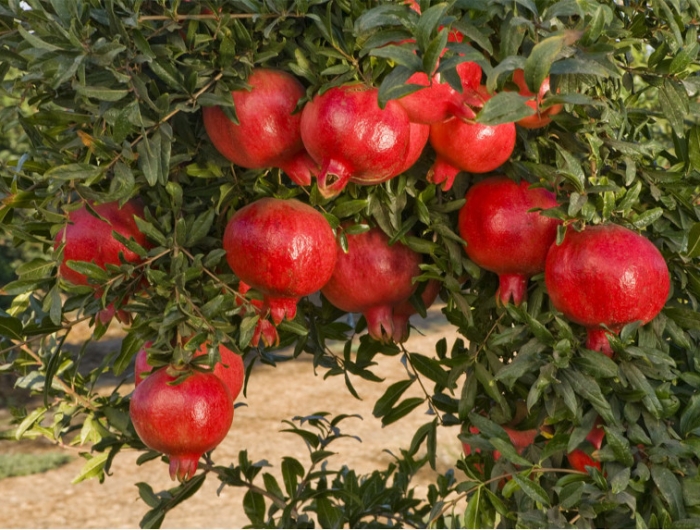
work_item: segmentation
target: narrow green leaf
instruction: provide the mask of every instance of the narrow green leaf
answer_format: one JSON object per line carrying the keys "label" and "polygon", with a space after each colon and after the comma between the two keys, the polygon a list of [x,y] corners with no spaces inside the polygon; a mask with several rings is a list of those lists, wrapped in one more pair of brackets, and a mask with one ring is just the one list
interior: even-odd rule
{"label": "narrow green leaf", "polygon": [[108,102],[116,102],[122,99],[128,95],[129,91],[125,89],[112,89],[104,87],[91,87],[78,85],[76,88],[77,93],[86,97]]}
{"label": "narrow green leaf", "polygon": [[442,367],[438,361],[418,353],[410,353],[409,357],[412,364],[418,372],[427,377],[432,381],[442,386],[447,386],[448,382],[448,374]]}
{"label": "narrow green leaf", "polygon": [[12,339],[23,341],[22,325],[21,321],[17,318],[11,317],[0,316],[0,336]]}
{"label": "narrow green leaf", "polygon": [[674,475],[672,471],[667,468],[660,465],[651,465],[651,475],[653,480],[657,487],[659,492],[668,505],[670,513],[674,520],[683,519],[686,517],[686,513],[681,484],[678,478]]}
{"label": "narrow green leaf", "polygon": [[327,497],[319,497],[316,502],[316,505],[319,523],[322,528],[343,528],[343,520],[342,511],[337,507],[333,505]]}
{"label": "narrow green leaf", "polygon": [[385,426],[395,422],[407,415],[420,405],[424,403],[425,399],[423,398],[416,397],[412,398],[408,398],[404,400],[395,407],[390,410],[382,419],[382,425]]}
{"label": "narrow green leaf", "polygon": [[257,491],[249,490],[244,494],[243,505],[244,510],[254,527],[260,528],[264,526],[265,506],[265,501],[263,495]]}
{"label": "narrow green leaf", "polygon": [[304,475],[304,469],[299,461],[291,457],[284,457],[281,465],[283,480],[287,494],[291,497],[295,497],[298,484],[298,479]]}
{"label": "narrow green leaf", "polygon": [[498,93],[487,101],[482,109],[478,113],[476,121],[483,124],[492,126],[505,123],[517,121],[525,117],[533,115],[535,111],[524,103],[530,98],[519,95],[517,92],[506,91]]}
{"label": "narrow green leaf", "polygon": [[103,475],[105,465],[109,457],[109,452],[104,452],[93,455],[84,454],[88,460],[87,462],[83,467],[79,475],[72,480],[71,484],[76,484],[88,479],[99,477]]}
{"label": "narrow green leaf", "polygon": [[551,66],[565,45],[565,35],[556,35],[544,39],[534,46],[525,62],[525,79],[528,87],[533,94],[537,94],[542,83],[549,74]]}
{"label": "narrow green leaf", "polygon": [[373,411],[373,415],[378,418],[380,418],[388,413],[408,388],[412,385],[415,380],[413,379],[409,379],[407,380],[399,381],[389,386],[382,396],[376,401]]}
{"label": "narrow green leaf", "polygon": [[512,476],[525,494],[534,501],[546,507],[551,506],[550,500],[545,490],[537,483],[519,474]]}
{"label": "narrow green leaf", "polygon": [[483,527],[480,521],[479,514],[480,514],[481,488],[478,488],[476,492],[468,499],[467,504],[463,518],[463,524],[464,528],[474,529]]}

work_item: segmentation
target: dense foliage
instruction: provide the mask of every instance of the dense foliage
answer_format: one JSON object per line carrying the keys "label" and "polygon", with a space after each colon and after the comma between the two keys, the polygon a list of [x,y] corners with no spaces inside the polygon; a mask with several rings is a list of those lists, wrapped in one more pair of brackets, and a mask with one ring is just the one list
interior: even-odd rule
{"label": "dense foliage", "polygon": [[[14,297],[0,316],[0,372],[16,374],[18,385],[44,396],[42,407],[16,411],[16,438],[39,436],[89,445],[83,477],[104,479],[114,456],[124,447],[144,449],[140,462],[161,456],[143,446],[128,418],[129,395],[120,386],[111,396],[97,396],[94,386],[105,373],[133,380],[132,360],[145,341],[153,341],[150,359],[156,364],[188,363],[203,342],[223,343],[246,358],[249,379],[255,377],[254,361],[277,365],[287,360],[278,349],[292,345],[293,356],[311,356],[318,375],[340,377],[354,396],[353,378],[377,379],[371,365],[378,355],[401,356],[410,376],[388,388],[373,410],[388,425],[420,406],[433,412],[392,466],[363,477],[346,467],[336,470],[324,467],[345,416],[306,416],[289,425],[311,448],[308,464],[287,457],[281,464],[282,483],[253,463],[264,456],[243,451],[238,462],[207,462],[195,478],[158,495],[145,483],[138,488],[148,507],[142,526],[159,526],[169,509],[190,496],[207,479],[249,489],[243,506],[253,525],[286,527],[341,526],[700,527],[700,270],[700,81],[697,0],[610,1],[580,0],[420,0],[422,15],[399,2],[363,0],[157,0],[0,0],[0,67],[3,138],[11,138],[0,157],[0,220],[9,244],[35,253],[15,270],[19,278],[3,286],[1,294]],[[476,121],[492,124],[514,121],[532,113],[515,91],[511,72],[523,67],[528,86],[535,89],[550,75],[553,95],[546,102],[565,106],[544,129],[518,128],[515,152],[497,172],[554,190],[561,206],[544,212],[563,221],[558,233],[612,221],[644,234],[664,254],[673,286],[663,311],[648,325],[629,324],[612,340],[613,358],[585,348],[585,328],[568,321],[550,305],[542,275],[534,276],[522,306],[496,304],[497,277],[467,260],[456,226],[466,189],[484,176],[461,173],[448,192],[425,180],[435,155],[428,145],[417,164],[397,178],[376,186],[349,185],[337,198],[322,198],[316,185],[295,186],[280,169],[244,170],[219,155],[203,129],[200,108],[220,104],[235,118],[230,91],[244,86],[252,67],[271,66],[291,73],[304,83],[307,101],[321,91],[358,79],[378,88],[382,104],[416,89],[404,84],[413,72],[438,70],[457,88],[456,64],[475,60],[482,68],[487,89],[500,92],[479,111]],[[342,245],[349,234],[375,226],[423,255],[421,280],[439,279],[447,318],[465,338],[452,344],[439,340],[432,355],[378,342],[363,333],[366,323],[361,317],[353,330],[331,304],[303,299],[293,320],[279,324],[280,346],[250,345],[260,315],[250,309],[256,293],[241,294],[220,245],[227,219],[242,206],[266,196],[301,199],[326,215]],[[62,248],[53,244],[70,211],[87,202],[123,201],[140,196],[147,210],[137,225],[148,236],[149,248],[125,242],[143,261],[103,270],[89,263],[73,264],[96,285],[75,287],[57,274]],[[120,352],[89,373],[80,372],[80,355],[63,348],[75,322],[90,319],[97,341],[106,329],[97,312],[113,302],[134,318]],[[461,424],[461,439],[474,449],[431,487],[426,498],[415,497],[410,478],[423,466],[435,466],[437,430]],[[606,436],[595,456],[603,468],[571,469],[565,455],[580,446],[600,416]],[[519,454],[503,428],[539,429],[535,442]],[[424,398],[401,398],[409,386],[425,388]],[[467,511],[453,514],[454,502],[467,498]],[[334,355],[329,346],[340,341],[344,355]],[[447,41],[450,30],[465,36]]]}

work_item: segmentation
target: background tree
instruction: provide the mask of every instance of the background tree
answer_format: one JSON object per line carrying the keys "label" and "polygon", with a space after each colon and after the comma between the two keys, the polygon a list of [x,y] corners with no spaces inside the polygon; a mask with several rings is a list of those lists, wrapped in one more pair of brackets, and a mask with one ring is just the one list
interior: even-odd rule
{"label": "background tree", "polygon": [[[372,359],[379,355],[401,356],[408,378],[388,388],[373,410],[388,425],[418,407],[429,407],[434,416],[409,439],[395,465],[360,478],[352,469],[331,470],[322,465],[345,417],[308,416],[289,423],[311,448],[308,465],[289,458],[281,462],[282,486],[243,452],[237,463],[215,462],[206,454],[198,475],[159,495],[144,483],[138,488],[149,509],[141,525],[158,526],[172,506],[189,498],[207,478],[247,490],[244,507],[254,526],[498,526],[698,527],[700,520],[700,367],[698,295],[700,145],[697,0],[581,2],[547,0],[418,2],[419,11],[401,3],[352,0],[228,0],[199,2],[115,0],[0,0],[0,76],[4,98],[3,123],[19,123],[23,137],[3,147],[0,216],[4,233],[14,247],[42,249],[16,269],[18,279],[4,285],[2,294],[14,297],[0,316],[2,371],[24,377],[44,399],[41,407],[16,413],[16,434],[92,444],[83,478],[104,477],[115,454],[125,446],[144,449],[140,462],[161,456],[140,443],[128,416],[130,396],[118,387],[111,396],[97,396],[93,385],[107,373],[132,380],[132,358],[150,340],[152,365],[188,364],[203,343],[224,344],[247,359],[247,377],[255,377],[254,362],[283,363],[277,348],[293,346],[294,357],[310,355],[319,374],[342,377],[353,395],[352,376],[373,379]],[[562,221],[557,241],[581,227],[613,222],[643,234],[660,250],[670,270],[671,292],[662,312],[649,324],[630,323],[611,339],[612,359],[586,347],[586,328],[568,320],[551,305],[541,273],[532,278],[523,305],[496,304],[497,277],[466,258],[456,224],[466,190],[484,176],[462,172],[448,191],[425,180],[436,156],[428,145],[416,166],[378,186],[349,185],[336,198],[324,198],[316,185],[296,186],[277,168],[246,170],[220,156],[203,130],[201,107],[223,106],[235,118],[230,90],[243,88],[253,67],[275,67],[297,76],[307,92],[299,106],[325,90],[356,80],[378,87],[382,105],[415,89],[405,83],[414,72],[439,73],[457,90],[462,90],[456,67],[467,60],[479,63],[487,90],[500,92],[477,111],[476,122],[496,125],[533,115],[512,76],[519,68],[532,94],[549,75],[552,89],[545,105],[564,105],[544,129],[517,128],[516,150],[497,173],[554,190],[559,206],[544,213]],[[434,354],[419,353],[363,335],[364,317],[352,328],[328,301],[301,300],[296,317],[278,325],[279,347],[250,344],[261,315],[254,310],[255,293],[243,292],[225,260],[221,241],[228,218],[244,205],[269,196],[300,199],[324,214],[341,242],[372,225],[423,255],[420,280],[439,280],[445,315],[466,340],[436,342]],[[77,206],[138,198],[146,207],[138,226],[148,244],[123,243],[140,259],[102,270],[88,263],[73,264],[94,285],[72,286],[58,271],[63,249],[53,241]],[[112,304],[134,318],[120,352],[89,373],[79,372],[79,355],[63,348],[75,322],[89,318],[97,341],[107,328],[101,312]],[[441,427],[460,424],[467,455],[454,464],[462,473],[441,475],[424,499],[415,497],[409,480],[422,466],[435,466],[436,434]],[[568,452],[599,445],[583,472],[569,463]],[[401,398],[408,387],[421,384],[424,398]],[[524,445],[511,432],[534,430],[535,436]],[[333,341],[346,343],[341,358],[329,352]],[[451,507],[466,497],[466,513],[454,514]],[[218,349],[211,347],[206,362],[219,360]],[[597,427],[603,441],[588,434]]]}

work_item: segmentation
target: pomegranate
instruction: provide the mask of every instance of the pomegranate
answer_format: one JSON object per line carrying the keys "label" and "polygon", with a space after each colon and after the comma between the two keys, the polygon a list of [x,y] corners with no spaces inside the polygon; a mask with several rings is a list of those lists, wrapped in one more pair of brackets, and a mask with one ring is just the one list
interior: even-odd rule
{"label": "pomegranate", "polygon": [[[587,452],[580,448],[577,448],[567,454],[567,460],[572,468],[582,472],[587,472],[586,466],[594,467],[600,470],[601,466],[600,462]],[[605,434],[603,427],[599,424],[600,418],[598,418],[595,425],[587,435],[585,440],[596,450],[600,450]]]}
{"label": "pomegranate", "polygon": [[[432,124],[429,141],[436,152],[436,160],[428,174],[429,183],[442,184],[444,191],[451,188],[455,178],[460,171],[472,173],[486,173],[497,168],[507,161],[514,150],[516,135],[515,124],[511,122],[492,126],[478,123],[468,123],[456,117],[443,122]],[[490,97],[483,87],[480,87],[479,92],[485,101]]]}
{"label": "pomegranate", "polygon": [[[408,339],[409,333],[409,318],[417,312],[409,298],[397,304],[393,307],[393,340],[398,343],[404,342]],[[425,283],[425,287],[421,294],[421,298],[426,309],[432,305],[438,296],[441,285],[441,282],[434,280],[430,280]]]}
{"label": "pomegranate", "polygon": [[466,242],[465,250],[469,258],[481,267],[499,275],[498,299],[504,304],[512,300],[515,305],[519,305],[525,297],[529,277],[543,271],[548,250],[555,240],[559,221],[528,210],[535,208],[551,208],[557,206],[555,195],[544,188],[531,188],[527,181],[517,183],[505,176],[488,177],[470,187],[465,196],[466,202],[459,213],[458,226],[460,235]]}
{"label": "pomegranate", "polygon": [[525,128],[531,129],[544,127],[551,122],[551,116],[558,114],[563,109],[563,105],[559,104],[552,105],[546,108],[540,108],[543,99],[550,91],[550,77],[545,78],[536,97],[529,89],[525,81],[523,69],[516,69],[513,74],[513,81],[519,88],[519,94],[533,98],[525,103],[537,113],[521,119],[515,123]]}
{"label": "pomegranate", "polygon": [[[511,442],[520,455],[528,446],[532,445],[539,433],[539,429],[536,428],[523,430],[519,430],[504,425],[500,426],[505,430],[508,435]],[[468,443],[464,442],[462,443],[464,454],[468,456],[472,452],[471,447]],[[500,451],[494,449],[493,454],[494,460],[500,459],[501,455]],[[472,426],[469,429],[472,434],[479,434],[479,428]],[[479,448],[474,451],[479,453]]]}
{"label": "pomegranate", "polygon": [[71,268],[67,263],[70,260],[75,261],[92,262],[105,270],[108,264],[121,265],[120,254],[126,262],[136,263],[140,261],[139,256],[113,237],[113,231],[128,239],[132,238],[141,246],[148,247],[146,236],[137,227],[134,216],[143,217],[143,208],[138,201],[129,201],[120,207],[118,201],[100,204],[90,204],[91,207],[102,219],[96,217],[84,206],[68,213],[69,223],[55,235],[55,248],[58,248],[65,238],[65,245],[63,249],[63,258],[59,268],[60,275],[66,280],[76,285],[88,285],[87,277]]}
{"label": "pomegranate", "polygon": [[202,454],[215,448],[225,437],[232,423],[234,411],[233,401],[225,384],[214,373],[193,372],[177,384],[172,384],[183,373],[171,367],[157,370],[150,375],[134,390],[130,404],[130,416],[135,429],[142,442],[152,449],[166,454],[170,461],[169,468],[171,478],[183,482],[191,478],[195,473]]}
{"label": "pomegranate", "polygon": [[470,106],[480,106],[484,104],[476,91],[481,81],[482,71],[478,64],[471,62],[460,63],[456,68],[462,83],[462,93],[458,92],[447,83],[440,83],[442,77],[438,74],[429,79],[426,73],[420,72],[413,74],[405,83],[414,84],[426,87],[396,100],[407,111],[410,121],[418,123],[431,124],[442,122],[454,116],[466,119],[473,119],[475,115]]}
{"label": "pomegranate", "polygon": [[664,306],[670,290],[670,281],[668,268],[662,254],[649,240],[635,232],[616,224],[593,225],[580,231],[568,230],[561,245],[552,245],[547,256],[545,268],[545,281],[552,304],[569,319],[587,328],[587,348],[600,351],[611,358],[613,354],[603,325],[616,334],[625,325],[639,320],[644,324],[652,320]]}
{"label": "pomegranate", "polygon": [[324,216],[310,206],[294,199],[262,198],[240,209],[229,220],[223,238],[223,245],[228,263],[235,274],[247,285],[259,291],[263,296],[263,310],[268,310],[274,323],[278,325],[285,317],[291,320],[295,317],[297,301],[302,297],[318,291],[330,278],[336,263],[336,245],[334,233]]}
{"label": "pomegranate", "polygon": [[[243,386],[245,375],[245,369],[242,357],[238,355],[222,344],[219,344],[219,354],[221,358],[221,362],[216,364],[213,373],[225,383],[233,400],[237,398]],[[152,372],[153,368],[148,364],[147,355],[152,342],[147,341],[137,354],[135,358],[135,386],[137,386]],[[207,354],[207,344],[203,344],[195,353],[194,357],[198,357]]]}
{"label": "pomegranate", "polygon": [[407,113],[396,101],[389,101],[384,109],[379,108],[377,96],[378,90],[359,83],[332,88],[317,96],[303,108],[301,122],[301,133],[304,144],[310,155],[322,167],[318,176],[318,188],[324,197],[336,196],[351,181],[365,185],[381,183],[399,174],[404,166],[408,153],[411,128]]}
{"label": "pomegranate", "polygon": [[339,246],[336,266],[329,281],[320,291],[333,305],[347,312],[362,312],[366,319],[370,336],[379,341],[390,342],[394,336],[393,307],[409,298],[415,289],[412,279],[420,274],[421,256],[400,242],[390,245],[388,236],[377,227],[359,234],[348,234],[348,250],[346,254]]}
{"label": "pomegranate", "polygon": [[[397,175],[405,172],[415,164],[422,154],[424,148],[427,143],[430,131],[430,127],[427,125],[416,123],[410,123],[410,128],[409,143],[406,155],[402,167],[397,171]],[[356,179],[350,179],[355,182],[360,182]]]}
{"label": "pomegranate", "polygon": [[259,169],[270,167],[280,168],[298,185],[311,185],[311,176],[317,173],[317,165],[307,154],[302,142],[300,130],[301,112],[294,113],[297,103],[306,94],[303,85],[291,74],[278,70],[260,68],[252,71],[247,81],[252,90],[233,90],[232,95],[239,124],[232,122],[220,107],[202,107],[204,126],[211,141],[218,151],[233,163],[246,168]]}

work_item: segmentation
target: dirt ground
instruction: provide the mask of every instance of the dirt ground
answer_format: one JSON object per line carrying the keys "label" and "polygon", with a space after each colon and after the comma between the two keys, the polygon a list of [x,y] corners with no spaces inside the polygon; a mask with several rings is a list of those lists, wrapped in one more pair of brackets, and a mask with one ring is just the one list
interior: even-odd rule
{"label": "dirt ground", "polygon": [[[237,462],[238,451],[246,448],[252,461],[266,460],[274,467],[268,470],[278,476],[282,455],[292,455],[308,466],[308,450],[298,435],[279,432],[286,427],[282,420],[318,412],[358,414],[362,419],[349,419],[341,423],[342,432],[358,436],[362,442],[350,438],[339,440],[330,447],[338,453],[329,460],[336,467],[346,464],[361,473],[385,468],[399,448],[408,446],[416,429],[430,420],[425,408],[419,407],[403,420],[384,428],[371,412],[374,404],[389,384],[407,377],[399,357],[380,356],[376,373],[387,380],[381,384],[356,379],[352,381],[362,400],[357,400],[349,393],[340,377],[324,379],[321,375],[314,376],[312,363],[304,358],[276,367],[256,366],[249,383],[247,395],[238,398],[248,406],[237,408],[233,425],[227,437],[212,455],[217,465]],[[157,492],[173,487],[165,464],[160,459],[136,466],[137,451],[123,451],[115,459],[111,473],[101,485],[96,479],[72,485],[85,462],[81,457],[61,467],[41,474],[0,480],[0,528],[136,528],[149,507],[139,498],[136,482],[148,482]],[[165,519],[164,528],[240,528],[249,522],[242,509],[243,488],[225,488],[217,495],[219,480],[207,480],[194,497],[174,509]],[[431,308],[427,320],[414,316],[412,321],[425,335],[413,331],[406,345],[409,351],[434,354],[434,343],[444,336],[451,346],[458,334],[446,321],[439,308]],[[438,431],[438,472],[453,467],[461,452],[457,428],[443,428]],[[2,442],[0,450],[34,452],[58,449],[45,442]],[[115,330],[107,340],[107,347],[118,347],[120,330]],[[432,482],[432,473],[428,468],[419,478],[417,484]],[[410,389],[418,396],[418,384]]]}

